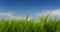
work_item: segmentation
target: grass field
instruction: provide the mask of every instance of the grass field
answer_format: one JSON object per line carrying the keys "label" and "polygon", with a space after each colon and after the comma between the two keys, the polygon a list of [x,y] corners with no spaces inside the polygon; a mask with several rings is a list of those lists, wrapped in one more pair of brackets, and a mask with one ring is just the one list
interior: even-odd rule
{"label": "grass field", "polygon": [[28,22],[28,17],[26,17],[25,21],[24,19],[18,20],[17,19],[7,20],[4,19],[0,20],[0,32],[60,32],[60,20],[55,17],[55,18],[48,17],[50,16],[49,15],[45,16],[41,17],[41,16],[37,18],[39,19],[32,18],[34,19],[30,19]]}

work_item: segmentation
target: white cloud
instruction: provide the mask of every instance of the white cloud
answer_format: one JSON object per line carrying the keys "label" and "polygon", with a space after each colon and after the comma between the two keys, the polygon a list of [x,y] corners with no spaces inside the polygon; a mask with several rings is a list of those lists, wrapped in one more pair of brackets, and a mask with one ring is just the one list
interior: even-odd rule
{"label": "white cloud", "polygon": [[7,16],[11,17],[12,15],[12,13],[0,13],[0,16]]}
{"label": "white cloud", "polygon": [[0,15],[3,19],[3,17],[6,18],[7,18],[7,17],[11,19],[12,18],[17,18],[18,19],[23,17],[13,16],[13,13],[0,13]]}
{"label": "white cloud", "polygon": [[56,16],[60,16],[60,9],[56,9],[54,10],[46,10],[46,12],[38,13],[36,14],[39,15],[43,15],[41,14],[45,15],[49,13],[50,11],[51,15]]}
{"label": "white cloud", "polygon": [[[7,19],[26,19],[25,17],[13,16],[13,13],[0,13],[0,19],[4,18]],[[27,19],[29,20],[31,19],[29,18]]]}
{"label": "white cloud", "polygon": [[[49,13],[50,11],[51,13],[51,15],[56,16],[60,16],[60,9],[56,9],[54,10],[47,10],[49,11],[46,10],[40,13],[37,13],[37,15],[43,15],[41,14],[45,15]],[[25,17],[13,16],[13,13],[0,13],[0,16],[4,16],[2,17],[6,16],[8,16],[6,17],[13,19],[11,18],[23,19],[27,19]],[[29,17],[28,19],[30,19]]]}
{"label": "white cloud", "polygon": [[51,15],[60,16],[60,9],[56,9],[56,10],[51,11]]}

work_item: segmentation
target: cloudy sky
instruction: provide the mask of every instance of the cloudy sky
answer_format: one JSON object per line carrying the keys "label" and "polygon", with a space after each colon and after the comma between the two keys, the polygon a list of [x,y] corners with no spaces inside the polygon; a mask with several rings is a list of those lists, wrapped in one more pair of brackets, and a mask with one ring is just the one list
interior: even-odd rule
{"label": "cloudy sky", "polygon": [[39,15],[43,13],[45,14],[46,13],[51,12],[51,15],[55,15],[60,16],[60,0],[0,0],[0,16],[6,17],[5,16],[18,18],[21,17],[19,18],[25,17],[28,12],[30,16],[31,17],[36,16],[36,14]]}

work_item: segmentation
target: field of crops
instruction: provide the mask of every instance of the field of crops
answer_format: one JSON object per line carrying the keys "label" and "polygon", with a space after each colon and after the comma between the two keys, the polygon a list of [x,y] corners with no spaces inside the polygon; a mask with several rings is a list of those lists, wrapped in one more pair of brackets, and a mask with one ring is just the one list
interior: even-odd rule
{"label": "field of crops", "polygon": [[38,17],[38,19],[33,18],[32,20],[31,18],[28,22],[28,17],[25,18],[27,19],[16,20],[18,19],[6,20],[4,19],[0,20],[0,32],[60,32],[60,20],[55,17],[54,18],[48,17],[50,15],[45,16],[41,17],[42,16]]}

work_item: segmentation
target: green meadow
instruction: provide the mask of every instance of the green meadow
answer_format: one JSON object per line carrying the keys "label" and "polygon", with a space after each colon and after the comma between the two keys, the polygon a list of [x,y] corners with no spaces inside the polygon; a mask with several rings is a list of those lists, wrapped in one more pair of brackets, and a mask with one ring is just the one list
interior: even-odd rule
{"label": "green meadow", "polygon": [[57,17],[53,17],[53,18],[49,16],[49,14],[45,16],[38,16],[38,18],[33,18],[29,20],[28,21],[28,17],[27,15],[26,19],[18,19],[20,20],[14,19],[10,20],[9,18],[9,20],[3,19],[0,20],[0,32],[60,32],[60,19],[57,19]]}

